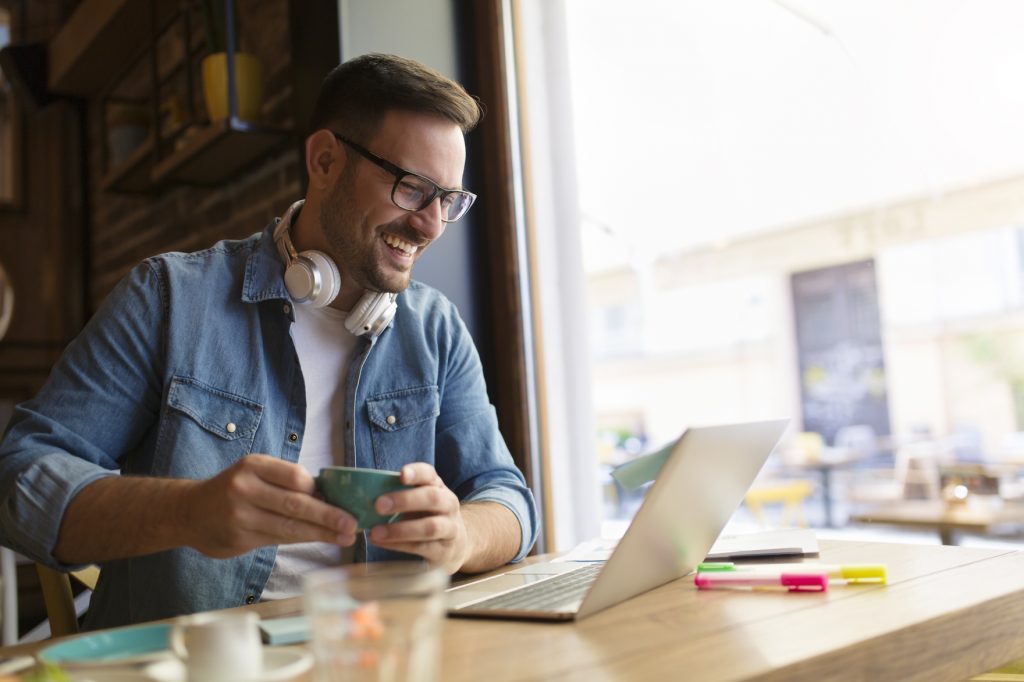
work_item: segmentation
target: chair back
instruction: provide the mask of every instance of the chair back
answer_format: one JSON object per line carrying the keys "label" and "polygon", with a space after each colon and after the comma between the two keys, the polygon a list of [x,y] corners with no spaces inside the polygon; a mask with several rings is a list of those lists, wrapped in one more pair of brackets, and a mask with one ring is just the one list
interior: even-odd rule
{"label": "chair back", "polygon": [[59,572],[37,563],[36,567],[47,612],[52,637],[59,637],[79,633],[78,615],[71,583],[72,576],[88,588],[93,590],[99,577],[99,568],[92,566],[68,574]]}

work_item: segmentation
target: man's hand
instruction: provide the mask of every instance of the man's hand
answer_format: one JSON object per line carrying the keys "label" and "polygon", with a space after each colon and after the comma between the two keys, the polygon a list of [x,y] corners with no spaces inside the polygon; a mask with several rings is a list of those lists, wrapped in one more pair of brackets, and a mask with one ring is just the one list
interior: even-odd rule
{"label": "man's hand", "polygon": [[210,480],[198,480],[126,476],[107,476],[84,487],[72,500],[63,517],[54,555],[65,563],[98,563],[190,546],[211,557],[222,558],[234,556],[261,546],[309,541],[322,541],[344,546],[354,543],[356,522],[351,515],[314,497],[315,481],[301,466],[264,455],[248,455]]}
{"label": "man's hand", "polygon": [[508,562],[517,553],[520,542],[520,528],[515,515],[501,504],[485,502],[461,504],[458,498],[444,483],[433,467],[426,463],[419,462],[405,465],[401,471],[401,482],[415,488],[380,496],[375,503],[375,509],[382,514],[402,513],[403,517],[395,523],[373,527],[369,535],[370,542],[385,548],[421,556],[430,563],[441,566],[450,574],[461,570],[469,572],[488,570]]}
{"label": "man's hand", "polygon": [[248,455],[213,478],[202,482],[191,491],[189,506],[190,528],[195,531],[188,544],[208,556],[219,558],[231,557],[262,546],[316,541],[348,546],[355,542],[356,521],[350,514],[313,496],[315,485],[312,476],[301,466],[265,455]]}

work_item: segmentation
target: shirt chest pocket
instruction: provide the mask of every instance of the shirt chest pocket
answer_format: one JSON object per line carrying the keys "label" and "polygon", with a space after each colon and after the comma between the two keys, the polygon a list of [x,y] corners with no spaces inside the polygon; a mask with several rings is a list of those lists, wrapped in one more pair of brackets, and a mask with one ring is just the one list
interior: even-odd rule
{"label": "shirt chest pocket", "polygon": [[173,377],[168,391],[165,422],[161,427],[158,467],[166,474],[186,476],[192,478],[204,478],[214,475],[242,457],[250,453],[263,412],[261,404],[186,377]]}
{"label": "shirt chest pocket", "polygon": [[375,469],[399,470],[404,464],[414,461],[425,461],[433,464],[436,420],[440,413],[440,400],[437,386],[425,386],[378,395],[367,401],[368,418],[370,422]]}

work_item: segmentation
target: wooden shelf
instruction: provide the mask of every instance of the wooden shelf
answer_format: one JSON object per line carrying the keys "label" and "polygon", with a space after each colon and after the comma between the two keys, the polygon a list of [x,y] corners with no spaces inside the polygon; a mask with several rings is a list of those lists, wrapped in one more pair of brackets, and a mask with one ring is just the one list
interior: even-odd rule
{"label": "wooden shelf", "polygon": [[[125,60],[140,52],[152,39],[151,3],[145,0],[82,0],[70,17],[48,45],[48,82],[50,90],[58,93],[86,97],[97,95],[110,81],[111,75],[122,70]],[[172,14],[176,6],[176,0],[158,0],[156,4],[161,21]]]}
{"label": "wooden shelf", "polygon": [[152,134],[141,144],[124,160],[110,168],[100,181],[100,189],[105,192],[141,193],[152,190],[155,184],[152,179],[154,139]]}
{"label": "wooden shelf", "polygon": [[203,128],[185,143],[183,147],[159,162],[152,168],[151,179],[153,183],[170,182],[199,185],[217,185],[231,179],[236,172],[263,157],[288,139],[288,131],[236,119],[227,119]]}
{"label": "wooden shelf", "polygon": [[[166,184],[219,185],[234,179],[239,172],[269,155],[293,138],[293,131],[234,118],[205,126],[197,122],[198,60],[205,49],[196,7],[178,0],[79,0],[77,7],[47,46],[49,90],[100,102],[102,138],[109,137],[106,104],[141,94],[135,92],[149,84],[145,96],[151,105],[150,138],[118,164],[108,166],[98,185],[105,192],[148,192]],[[336,62],[336,22],[324,23],[318,16],[334,9],[333,0],[288,0],[295,74],[318,73]],[[292,120],[304,119],[314,105],[319,79],[297,77],[291,85],[297,114]],[[183,98],[183,125],[188,127],[188,135],[163,130],[161,103],[176,93]],[[307,46],[304,41],[309,35],[318,37]],[[321,8],[316,12],[307,11],[312,5]],[[144,76],[134,70],[149,69]],[[176,47],[179,33],[182,47]]]}

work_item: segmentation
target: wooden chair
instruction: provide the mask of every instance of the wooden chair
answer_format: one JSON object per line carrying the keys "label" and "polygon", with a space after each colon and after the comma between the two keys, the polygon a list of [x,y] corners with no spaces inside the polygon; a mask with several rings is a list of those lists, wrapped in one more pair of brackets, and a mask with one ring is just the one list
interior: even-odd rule
{"label": "wooden chair", "polygon": [[779,527],[789,527],[793,525],[804,527],[808,526],[804,510],[804,501],[811,495],[813,488],[810,481],[801,479],[769,482],[756,484],[745,494],[745,503],[759,523],[765,527],[772,527],[763,511],[763,505],[780,504],[782,508]]}
{"label": "wooden chair", "polygon": [[71,582],[72,578],[89,589],[94,589],[99,577],[99,567],[91,566],[69,574],[56,571],[40,564],[36,564],[37,571],[50,625],[51,637],[58,637],[79,633],[78,617]]}

